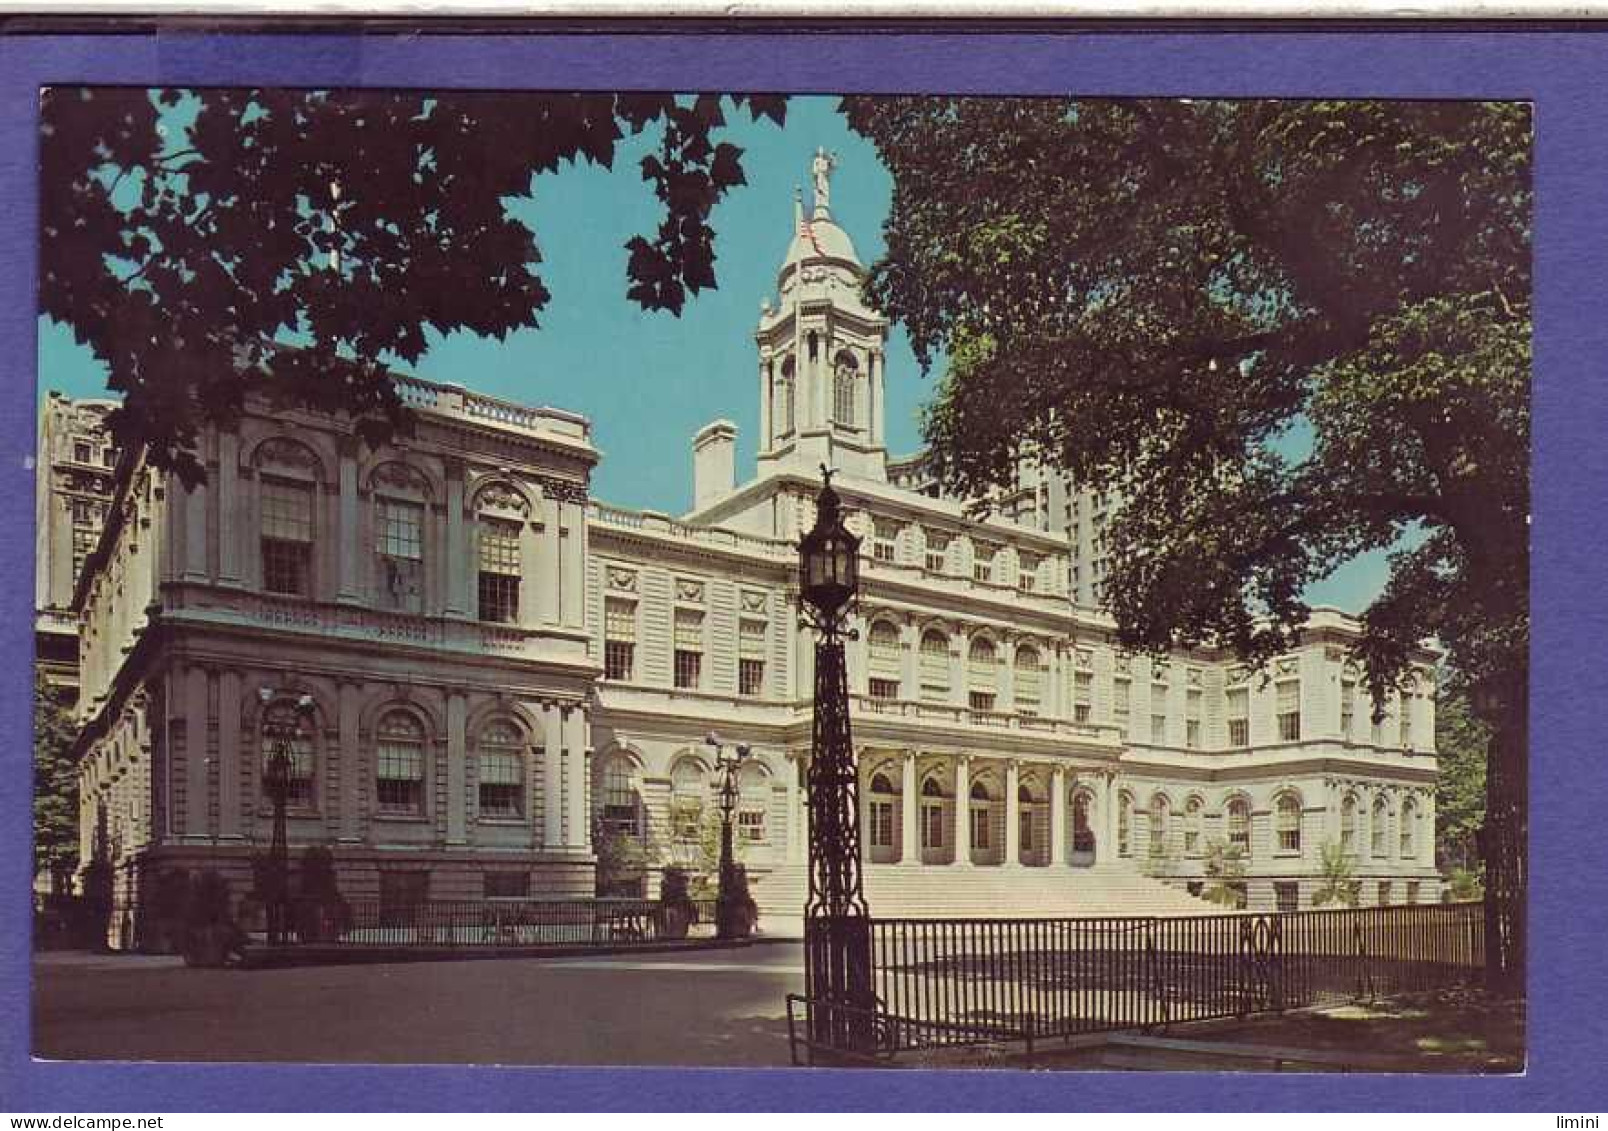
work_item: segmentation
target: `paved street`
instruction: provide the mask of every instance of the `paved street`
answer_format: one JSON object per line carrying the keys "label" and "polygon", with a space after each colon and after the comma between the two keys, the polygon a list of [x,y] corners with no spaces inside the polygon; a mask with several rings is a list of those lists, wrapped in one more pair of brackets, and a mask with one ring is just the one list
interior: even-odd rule
{"label": "paved street", "polygon": [[747,948],[706,952],[304,968],[251,971],[186,969],[178,958],[47,953],[35,956],[34,1054],[49,1059],[256,1061],[780,1066],[788,1063],[784,994],[802,991],[801,950],[798,943],[762,943]]}

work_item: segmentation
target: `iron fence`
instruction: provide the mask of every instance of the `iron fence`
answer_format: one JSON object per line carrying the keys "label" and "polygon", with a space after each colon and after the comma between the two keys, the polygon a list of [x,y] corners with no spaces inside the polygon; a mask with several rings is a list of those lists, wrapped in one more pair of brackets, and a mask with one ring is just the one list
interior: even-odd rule
{"label": "iron fence", "polygon": [[286,943],[347,947],[437,947],[454,948],[612,945],[657,942],[707,933],[698,924],[714,921],[699,908],[698,923],[689,924],[669,914],[659,900],[622,898],[441,901],[399,904],[376,900],[350,900],[293,916],[293,929]]}
{"label": "iron fence", "polygon": [[981,1032],[1035,1039],[1156,1026],[1432,990],[1474,980],[1483,966],[1483,912],[1478,902],[1261,914],[1237,913],[1190,917],[997,920],[873,919],[872,928],[874,977],[885,1034],[900,1025],[936,1044],[969,1043]]}

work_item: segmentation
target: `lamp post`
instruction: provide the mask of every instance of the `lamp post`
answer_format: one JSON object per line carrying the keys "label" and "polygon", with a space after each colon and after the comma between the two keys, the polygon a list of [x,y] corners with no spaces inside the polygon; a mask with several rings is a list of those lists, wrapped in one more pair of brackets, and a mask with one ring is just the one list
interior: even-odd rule
{"label": "lamp post", "polygon": [[858,786],[850,729],[844,638],[853,634],[845,622],[857,596],[859,539],[844,527],[839,498],[831,485],[831,471],[822,466],[823,486],[818,498],[816,523],[799,544],[802,624],[817,631],[812,747],[807,779],[809,815],[809,893],[805,911],[805,973],[812,1049],[852,1052],[870,1050],[874,1040],[873,1014],[875,998],[872,982],[869,913],[862,886],[859,834]]}
{"label": "lamp post", "polygon": [[312,696],[304,694],[296,701],[294,713],[288,717],[276,717],[267,711],[275,696],[273,688],[264,686],[259,689],[259,697],[264,709],[262,734],[269,747],[263,770],[262,784],[272,804],[272,831],[268,859],[268,891],[263,893],[266,904],[268,943],[272,945],[282,944],[285,940],[289,911],[289,870],[286,831],[286,807],[291,780],[295,742],[300,737],[302,719],[310,715],[313,707]]}
{"label": "lamp post", "polygon": [[740,767],[752,752],[746,744],[737,744],[729,755],[718,735],[710,733],[705,740],[715,751],[714,758],[716,769],[720,773],[719,804],[721,819],[721,837],[716,910],[716,933],[719,940],[746,937],[746,909],[737,898],[733,844],[733,816],[738,795],[737,776]]}

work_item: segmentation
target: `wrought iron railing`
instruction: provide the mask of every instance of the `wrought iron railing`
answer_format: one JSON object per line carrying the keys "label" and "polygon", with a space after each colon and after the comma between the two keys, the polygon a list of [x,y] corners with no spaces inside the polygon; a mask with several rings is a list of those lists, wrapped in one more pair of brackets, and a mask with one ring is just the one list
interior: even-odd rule
{"label": "wrought iron railing", "polygon": [[1073,919],[999,920],[873,919],[872,926],[874,977],[880,1012],[891,1018],[878,1031],[900,1026],[938,1044],[974,1042],[980,1033],[1040,1039],[1226,1017],[1438,989],[1475,980],[1483,965],[1483,912],[1478,902],[1264,914]]}

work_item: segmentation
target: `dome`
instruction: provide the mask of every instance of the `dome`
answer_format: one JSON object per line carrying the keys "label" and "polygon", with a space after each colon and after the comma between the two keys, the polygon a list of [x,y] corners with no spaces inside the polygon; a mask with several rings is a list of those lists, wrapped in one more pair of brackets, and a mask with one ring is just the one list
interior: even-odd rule
{"label": "dome", "polygon": [[829,215],[823,215],[818,212],[816,218],[809,222],[808,231],[800,231],[796,233],[788,249],[783,266],[783,270],[808,259],[828,258],[847,261],[860,267],[860,261],[850,238],[846,232],[832,221]]}

